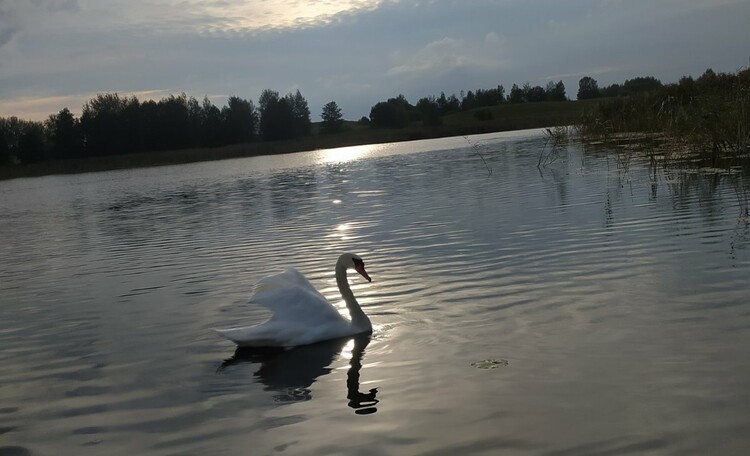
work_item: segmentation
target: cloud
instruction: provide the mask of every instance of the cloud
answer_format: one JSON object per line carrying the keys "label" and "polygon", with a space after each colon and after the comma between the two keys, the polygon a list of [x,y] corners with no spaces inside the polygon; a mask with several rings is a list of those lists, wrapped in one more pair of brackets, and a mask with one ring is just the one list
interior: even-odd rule
{"label": "cloud", "polygon": [[502,41],[501,37],[497,35],[498,34],[494,32],[490,32],[485,35],[484,41],[489,44],[500,44],[503,42]]}
{"label": "cloud", "polygon": [[11,6],[8,1],[0,0],[0,48],[11,41],[14,36],[19,30],[18,18],[16,9]]}
{"label": "cloud", "polygon": [[407,56],[401,64],[394,66],[387,71],[387,76],[401,76],[429,72],[444,72],[467,65],[467,59],[462,54],[462,41],[446,37],[429,43],[412,55]]}
{"label": "cloud", "polygon": [[34,27],[40,22],[42,22],[48,17],[57,13],[63,13],[67,14],[76,13],[79,9],[78,0],[40,0],[26,1],[0,0],[0,48],[8,43],[19,33],[26,29]]}
{"label": "cloud", "polygon": [[447,37],[430,42],[415,52],[405,55],[398,54],[394,57],[400,62],[386,71],[386,75],[392,77],[401,77],[416,76],[428,74],[442,74],[459,69],[500,69],[505,61],[500,57],[501,46],[501,38],[493,32],[484,37],[484,43],[468,43],[464,40]]}
{"label": "cloud", "polygon": [[620,73],[627,72],[628,68],[627,66],[606,66],[604,67],[592,67],[586,68],[581,71],[570,73],[553,74],[553,75],[544,76],[540,79],[553,80],[575,78],[586,76],[596,76],[615,73]]}
{"label": "cloud", "polygon": [[265,87],[285,93],[298,87],[309,102],[314,117],[322,105],[334,99],[350,118],[359,118],[377,102],[402,93],[411,100],[426,96],[519,83],[563,79],[567,87],[574,87],[581,75],[596,75],[601,85],[650,74],[664,81],[676,80],[684,74],[700,74],[707,67],[729,72],[746,63],[750,30],[745,23],[750,11],[748,0],[654,0],[557,1],[477,0],[469,4],[462,0],[418,1],[378,0],[137,0],[0,0],[0,116],[37,112],[34,118],[42,118],[66,105],[74,111],[97,92],[135,93],[165,87],[201,98],[205,94],[228,94],[255,99]]}
{"label": "cloud", "polygon": [[[96,97],[97,93],[91,92],[56,96],[23,96],[2,100],[0,107],[0,117],[8,117],[15,116],[24,119],[42,120],[66,107],[75,115],[80,115],[84,104]],[[159,100],[172,94],[179,93],[179,91],[163,89],[154,89],[129,92],[118,92],[120,96],[126,97],[135,96],[142,102],[149,100]],[[226,100],[225,96],[211,96],[213,103],[220,105]]]}
{"label": "cloud", "polygon": [[[224,1],[186,0],[166,0],[159,2],[148,0],[110,0],[103,2],[96,0],[82,0],[83,4],[80,10],[92,27],[111,30],[134,29],[159,33],[171,33],[188,34],[199,33],[217,36],[231,36],[271,30],[293,29],[322,26],[335,22],[342,15],[351,14],[375,9],[386,0],[333,0],[322,2],[307,0],[246,0]],[[59,5],[72,0],[58,0]]]}

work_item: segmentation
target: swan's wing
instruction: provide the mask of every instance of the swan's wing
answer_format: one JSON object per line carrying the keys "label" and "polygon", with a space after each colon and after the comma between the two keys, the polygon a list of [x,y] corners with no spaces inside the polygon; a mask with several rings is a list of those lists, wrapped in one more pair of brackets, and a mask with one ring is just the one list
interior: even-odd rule
{"label": "swan's wing", "polygon": [[303,322],[294,322],[270,320],[262,324],[250,327],[244,327],[221,329],[215,330],[218,334],[234,342],[241,347],[289,347],[309,344],[323,340],[339,338],[353,334],[351,325],[342,320],[332,320],[311,326]]}
{"label": "swan's wing", "polygon": [[302,322],[309,326],[342,319],[341,315],[335,307],[297,270],[291,268],[281,273],[263,278],[256,286],[254,294],[250,297],[250,302],[256,303],[270,310],[273,314],[271,321],[295,323]]}

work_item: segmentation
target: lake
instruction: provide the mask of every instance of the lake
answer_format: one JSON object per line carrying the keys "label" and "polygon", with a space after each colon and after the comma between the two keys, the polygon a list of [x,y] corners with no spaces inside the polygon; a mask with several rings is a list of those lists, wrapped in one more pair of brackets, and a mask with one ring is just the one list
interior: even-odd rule
{"label": "lake", "polygon": [[[552,154],[542,168],[536,165],[551,152],[539,130],[357,147],[163,167],[2,181],[0,190],[0,455],[238,455],[309,454],[407,455],[506,454],[510,455],[745,454],[750,445],[750,256],[749,179],[739,173],[656,167],[632,154],[571,145]],[[268,274],[294,266],[336,304],[340,304],[333,268],[339,253],[351,251],[363,256],[373,283],[350,273],[352,289],[375,326],[372,335],[277,352],[239,352],[212,329],[257,324],[269,317],[266,310],[248,302],[254,283]]]}

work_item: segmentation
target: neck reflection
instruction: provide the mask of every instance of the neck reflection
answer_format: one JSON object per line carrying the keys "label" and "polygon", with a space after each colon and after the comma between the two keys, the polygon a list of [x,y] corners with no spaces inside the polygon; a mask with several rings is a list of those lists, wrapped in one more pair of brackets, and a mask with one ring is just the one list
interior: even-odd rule
{"label": "neck reflection", "polygon": [[347,392],[348,406],[354,409],[356,414],[371,414],[377,411],[376,405],[379,401],[376,397],[378,391],[375,387],[364,393],[359,391],[360,383],[360,372],[365,349],[371,340],[369,333],[361,335],[317,343],[285,350],[277,348],[237,348],[233,356],[225,361],[218,367],[217,372],[223,372],[229,367],[243,363],[260,363],[260,367],[254,374],[258,381],[264,385],[264,390],[272,392],[274,400],[281,403],[295,402],[312,400],[313,394],[310,387],[319,377],[329,374],[333,369],[332,364],[340,356],[347,356],[351,346],[351,354],[347,376]]}

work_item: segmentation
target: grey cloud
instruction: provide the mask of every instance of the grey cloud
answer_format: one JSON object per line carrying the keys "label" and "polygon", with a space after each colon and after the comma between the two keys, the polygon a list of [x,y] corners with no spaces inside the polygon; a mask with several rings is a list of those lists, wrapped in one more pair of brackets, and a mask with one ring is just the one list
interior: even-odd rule
{"label": "grey cloud", "polygon": [[80,8],[78,0],[48,0],[46,6],[47,9],[52,12],[61,12],[74,13],[79,12]]}
{"label": "grey cloud", "polygon": [[[107,4],[122,11],[118,18],[96,20],[84,2],[36,1],[38,6],[73,9],[75,3],[82,11],[65,15],[68,25],[49,24],[48,29],[28,26],[40,11],[30,11],[27,5],[19,21],[9,21],[6,14],[0,14],[0,44],[14,37],[24,47],[6,46],[0,49],[0,105],[2,100],[29,94],[62,95],[108,91],[131,92],[164,89],[196,95],[235,95],[255,99],[265,87],[284,93],[299,88],[308,100],[314,118],[327,101],[336,101],[349,119],[366,115],[376,102],[402,93],[413,103],[423,96],[504,85],[508,90],[513,83],[545,84],[550,79],[565,81],[568,94],[574,96],[580,76],[593,74],[602,85],[648,74],[669,82],[687,73],[697,75],[710,66],[719,71],[732,71],[747,62],[750,30],[744,22],[750,15],[750,1],[718,0],[709,9],[697,0],[611,0],[596,2],[587,0],[555,1],[492,0],[423,2],[381,2],[377,8],[344,12],[322,22],[263,30],[247,30],[220,16],[221,1],[199,3],[189,0],[187,5],[208,5],[208,9],[194,8],[173,14],[169,23],[159,23],[176,4],[160,3],[155,11],[135,8],[153,4],[140,0],[110,0]],[[8,0],[0,0],[0,12],[9,5]],[[200,29],[204,24],[214,24],[215,30]],[[2,65],[2,61],[13,61],[15,66]],[[53,106],[50,113],[63,107]]]}

